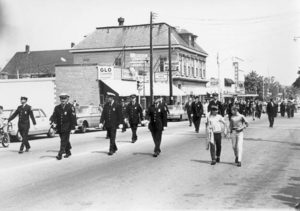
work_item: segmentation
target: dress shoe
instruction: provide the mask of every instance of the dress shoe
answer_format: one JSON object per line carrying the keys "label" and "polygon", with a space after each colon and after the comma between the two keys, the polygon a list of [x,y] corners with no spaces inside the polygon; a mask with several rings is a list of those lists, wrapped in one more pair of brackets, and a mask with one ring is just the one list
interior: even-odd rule
{"label": "dress shoe", "polygon": [[241,162],[238,162],[237,165],[239,167],[241,167]]}
{"label": "dress shoe", "polygon": [[211,165],[215,165],[216,163],[216,161],[214,159],[211,163]]}
{"label": "dress shoe", "polygon": [[133,139],[132,142],[133,143],[135,143],[137,141]]}
{"label": "dress shoe", "polygon": [[189,126],[191,127],[193,125],[190,124]]}
{"label": "dress shoe", "polygon": [[23,153],[23,150],[19,150],[18,153],[21,154]]}
{"label": "dress shoe", "polygon": [[63,157],[66,158],[67,158],[71,156],[71,153],[65,153],[67,154]]}
{"label": "dress shoe", "polygon": [[30,148],[28,148],[24,151],[26,152],[29,152]]}
{"label": "dress shoe", "polygon": [[107,154],[110,156],[113,155],[113,151],[111,151]]}
{"label": "dress shoe", "polygon": [[238,163],[238,157],[235,158],[235,163]]}
{"label": "dress shoe", "polygon": [[158,155],[158,153],[156,151],[153,155],[153,157],[157,157]]}
{"label": "dress shoe", "polygon": [[118,152],[118,149],[116,149],[112,152],[115,153],[116,153],[117,150]]}
{"label": "dress shoe", "polygon": [[199,133],[199,131],[196,131],[196,133]]}
{"label": "dress shoe", "polygon": [[220,158],[218,157],[217,156],[216,162],[219,163],[220,162]]}
{"label": "dress shoe", "polygon": [[56,158],[57,160],[61,160],[62,159],[62,155],[57,155]]}

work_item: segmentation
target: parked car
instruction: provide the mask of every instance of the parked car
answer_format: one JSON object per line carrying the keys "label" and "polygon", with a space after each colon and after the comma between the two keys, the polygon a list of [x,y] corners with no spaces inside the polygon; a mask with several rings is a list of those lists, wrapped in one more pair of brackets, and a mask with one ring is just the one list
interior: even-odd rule
{"label": "parked car", "polygon": [[88,129],[89,128],[98,128],[101,116],[103,110],[102,108],[98,106],[87,105],[83,105],[81,106],[76,106],[76,113],[78,129],[81,131],[79,132],[85,133]]}
{"label": "parked car", "polygon": [[[50,125],[50,123],[49,118],[48,118],[43,110],[39,108],[33,108],[32,110],[37,124],[36,125],[36,130],[33,126],[31,121],[31,127],[30,127],[28,135],[31,136],[45,134],[50,138],[54,137],[56,132]],[[19,135],[18,128],[18,116],[13,120],[11,122],[11,127],[9,127],[9,135],[11,136],[11,140],[14,140],[21,141],[21,136]],[[6,117],[10,117],[15,111],[15,109],[7,109],[3,111]]]}
{"label": "parked car", "polygon": [[186,112],[183,108],[182,105],[168,105],[168,108],[170,112],[171,113],[167,115],[167,119],[170,120],[177,120],[179,121],[184,120],[188,120],[188,116]]}

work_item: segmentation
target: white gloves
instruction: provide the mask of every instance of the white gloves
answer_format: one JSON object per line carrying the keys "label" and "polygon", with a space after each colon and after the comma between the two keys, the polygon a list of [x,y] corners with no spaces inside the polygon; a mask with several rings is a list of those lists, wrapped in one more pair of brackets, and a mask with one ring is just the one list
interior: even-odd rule
{"label": "white gloves", "polygon": [[100,130],[101,129],[103,128],[103,124],[101,122],[99,125]]}
{"label": "white gloves", "polygon": [[167,130],[167,127],[164,127],[164,130]]}
{"label": "white gloves", "polygon": [[120,124],[119,127],[121,130],[123,128],[123,124]]}
{"label": "white gloves", "polygon": [[69,133],[74,134],[75,132],[75,130],[71,130],[71,132]]}
{"label": "white gloves", "polygon": [[34,127],[35,131],[37,128],[35,124]]}

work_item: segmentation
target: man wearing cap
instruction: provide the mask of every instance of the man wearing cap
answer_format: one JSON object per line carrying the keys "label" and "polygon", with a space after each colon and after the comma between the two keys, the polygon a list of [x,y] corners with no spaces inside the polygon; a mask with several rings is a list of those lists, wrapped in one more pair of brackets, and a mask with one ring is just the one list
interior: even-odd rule
{"label": "man wearing cap", "polygon": [[28,98],[23,96],[21,98],[21,105],[16,110],[8,119],[8,123],[14,119],[17,115],[19,115],[18,126],[18,131],[22,138],[22,143],[20,147],[19,154],[23,153],[24,145],[26,149],[25,151],[28,152],[31,147],[28,141],[28,133],[30,128],[30,124],[29,117],[29,115],[33,123],[35,129],[36,122],[32,111],[32,107],[28,105],[27,106],[27,102]]}
{"label": "man wearing cap", "polygon": [[61,104],[56,106],[55,105],[54,111],[50,119],[54,121],[54,127],[56,128],[57,132],[59,135],[61,140],[60,149],[57,156],[56,155],[57,160],[61,160],[62,159],[62,155],[65,154],[64,158],[68,158],[71,154],[70,134],[76,133],[75,132],[75,127],[77,126],[77,122],[75,108],[72,104],[68,103],[69,99],[69,95],[65,93],[62,93],[59,95]]}
{"label": "man wearing cap", "polygon": [[108,92],[107,91],[108,99],[108,103],[104,108],[101,117],[100,121],[99,126],[101,129],[104,125],[107,130],[110,141],[110,146],[108,155],[113,155],[118,149],[116,145],[115,138],[116,140],[116,131],[118,127],[122,129],[123,127],[123,120],[122,109],[120,105],[116,102],[114,100],[115,94]]}
{"label": "man wearing cap", "polygon": [[192,109],[192,105],[193,101],[192,103],[192,98],[190,97],[188,102],[186,103],[184,108],[187,113],[189,121],[189,126],[192,126],[192,117],[191,116],[192,112],[191,107]]}
{"label": "man wearing cap", "polygon": [[122,110],[123,120],[123,125],[122,132],[126,132],[126,124],[128,116],[127,113],[127,104],[126,106],[125,102],[123,98],[121,101]]}
{"label": "man wearing cap", "polygon": [[218,114],[222,115],[221,114],[222,106],[220,101],[218,99],[218,95],[217,93],[213,93],[213,100],[211,101],[210,102],[208,106],[208,112],[212,111],[211,110],[211,106],[214,105],[218,107]]}
{"label": "man wearing cap", "polygon": [[132,143],[134,143],[137,141],[138,137],[136,133],[139,122],[143,120],[143,112],[141,106],[136,101],[136,96],[137,95],[133,94],[129,97],[131,97],[131,102],[128,104],[126,112],[128,117],[128,119],[132,132]]}
{"label": "man wearing cap", "polygon": [[275,114],[277,113],[276,107],[274,103],[272,98],[271,98],[269,103],[267,105],[267,112],[270,125],[268,126],[272,128],[273,127]]}
{"label": "man wearing cap", "polygon": [[199,129],[201,121],[201,120],[203,113],[203,106],[201,102],[199,100],[199,96],[195,96],[195,102],[192,103],[192,109],[191,107],[192,113],[192,115],[195,128],[196,133],[199,133]]}
{"label": "man wearing cap", "polygon": [[164,129],[167,129],[167,113],[164,109],[163,105],[160,103],[160,99],[159,95],[154,97],[155,103],[148,108],[146,112],[146,116],[149,121],[148,127],[151,133],[155,145],[153,157],[157,157],[161,152],[160,145],[161,145],[162,133]]}

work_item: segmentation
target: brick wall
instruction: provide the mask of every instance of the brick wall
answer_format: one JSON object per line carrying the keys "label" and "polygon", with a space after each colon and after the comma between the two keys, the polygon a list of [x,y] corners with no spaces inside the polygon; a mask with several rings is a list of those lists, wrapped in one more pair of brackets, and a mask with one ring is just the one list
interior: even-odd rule
{"label": "brick wall", "polygon": [[92,103],[95,105],[99,105],[100,101],[99,87],[99,83],[97,80],[97,69],[95,65],[87,65],[83,66],[79,65],[72,65],[68,66],[56,66],[55,70],[56,76],[56,90],[57,88],[56,102],[59,103],[59,94],[66,91],[70,96],[70,102],[73,102],[73,100],[76,100],[78,104],[83,105],[89,105]]}

